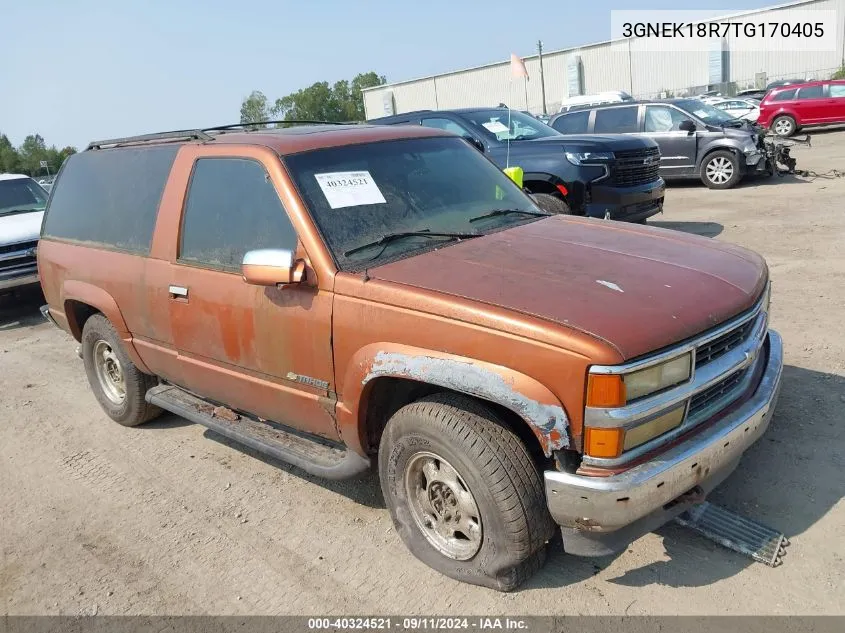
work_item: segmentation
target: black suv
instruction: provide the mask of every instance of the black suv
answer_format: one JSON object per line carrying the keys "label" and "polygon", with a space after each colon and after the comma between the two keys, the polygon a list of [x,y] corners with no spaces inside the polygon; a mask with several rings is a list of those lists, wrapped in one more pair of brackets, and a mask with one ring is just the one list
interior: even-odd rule
{"label": "black suv", "polygon": [[763,132],[754,124],[734,117],[696,98],[688,98],[596,106],[577,111],[558,114],[551,119],[549,125],[563,134],[604,134],[608,133],[629,134],[639,138],[650,138],[659,145],[661,155],[660,174],[664,179],[699,177],[708,188],[725,189],[733,187],[747,174],[756,172],[770,173],[770,166],[767,160]]}
{"label": "black suv", "polygon": [[395,125],[420,125],[447,130],[465,138],[499,167],[518,166],[524,170],[524,188],[535,197],[541,207],[549,211],[635,222],[640,222],[662,211],[665,184],[659,174],[660,153],[657,144],[647,139],[619,135],[597,136],[564,136],[530,115],[502,108],[467,108],[453,110],[419,111],[371,120],[372,124]]}

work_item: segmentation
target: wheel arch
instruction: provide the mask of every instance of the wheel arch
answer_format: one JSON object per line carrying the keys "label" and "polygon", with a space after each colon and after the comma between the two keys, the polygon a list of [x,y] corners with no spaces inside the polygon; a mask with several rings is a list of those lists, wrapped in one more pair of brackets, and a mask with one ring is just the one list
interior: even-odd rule
{"label": "wheel arch", "polygon": [[86,321],[94,314],[101,313],[113,326],[123,343],[125,351],[132,361],[142,372],[151,373],[137,352],[132,341],[132,336],[116,301],[106,290],[86,282],[75,280],[68,280],[63,283],[61,293],[61,300],[71,334],[77,342],[81,342],[83,329]]}
{"label": "wheel arch", "polygon": [[463,394],[488,403],[506,413],[510,421],[520,420],[524,429],[514,429],[518,435],[528,430],[545,456],[550,457],[554,451],[571,447],[568,417],[562,404],[549,389],[531,377],[499,365],[439,352],[410,347],[373,344],[361,349],[350,361],[344,383],[344,395],[338,406],[338,421],[344,441],[363,454],[371,448],[370,444],[379,432],[378,426],[409,397],[416,399],[437,391],[450,391]]}

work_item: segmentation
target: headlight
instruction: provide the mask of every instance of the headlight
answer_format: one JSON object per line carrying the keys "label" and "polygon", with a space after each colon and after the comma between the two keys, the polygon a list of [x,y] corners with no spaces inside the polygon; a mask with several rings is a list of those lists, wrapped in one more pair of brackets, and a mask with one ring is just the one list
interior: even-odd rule
{"label": "headlight", "polygon": [[686,402],[667,412],[637,426],[628,429],[620,428],[587,428],[585,438],[585,453],[591,457],[604,458],[617,458],[625,451],[635,448],[680,426],[683,421],[686,410]]}
{"label": "headlight", "polygon": [[684,382],[690,379],[692,366],[690,352],[683,355],[641,370],[622,375],[614,374],[591,374],[588,379],[587,398],[587,406],[609,408],[620,407],[630,402]]}
{"label": "headlight", "polygon": [[769,312],[771,293],[771,282],[767,282],[767,284],[763,294],[762,301],[762,310],[768,314]]}
{"label": "headlight", "polygon": [[586,163],[595,163],[613,160],[615,155],[611,152],[566,152],[565,155],[568,161],[576,165],[580,165]]}
{"label": "headlight", "polygon": [[657,365],[623,376],[627,402],[646,396],[664,389],[686,381],[690,378],[691,370],[691,353]]}

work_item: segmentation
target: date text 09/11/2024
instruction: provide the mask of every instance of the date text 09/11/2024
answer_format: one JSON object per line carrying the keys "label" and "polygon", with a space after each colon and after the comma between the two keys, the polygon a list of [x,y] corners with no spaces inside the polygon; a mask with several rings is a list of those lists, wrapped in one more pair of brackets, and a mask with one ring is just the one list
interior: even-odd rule
{"label": "date text 09/11/2024", "polygon": [[379,617],[354,617],[344,618],[308,618],[308,630],[355,630],[374,629],[389,630],[393,629],[401,630],[528,630],[528,624],[524,619],[505,617],[477,617],[473,618],[455,617],[407,617],[401,618]]}

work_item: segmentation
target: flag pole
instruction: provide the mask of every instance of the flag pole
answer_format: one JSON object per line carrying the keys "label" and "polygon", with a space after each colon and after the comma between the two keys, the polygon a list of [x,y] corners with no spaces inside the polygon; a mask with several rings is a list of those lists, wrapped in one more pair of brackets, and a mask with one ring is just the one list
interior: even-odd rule
{"label": "flag pole", "polygon": [[512,77],[509,81],[509,89],[508,104],[506,105],[508,112],[508,126],[507,139],[506,164],[506,168],[509,168],[509,156],[511,131],[511,108],[509,104],[512,100]]}

